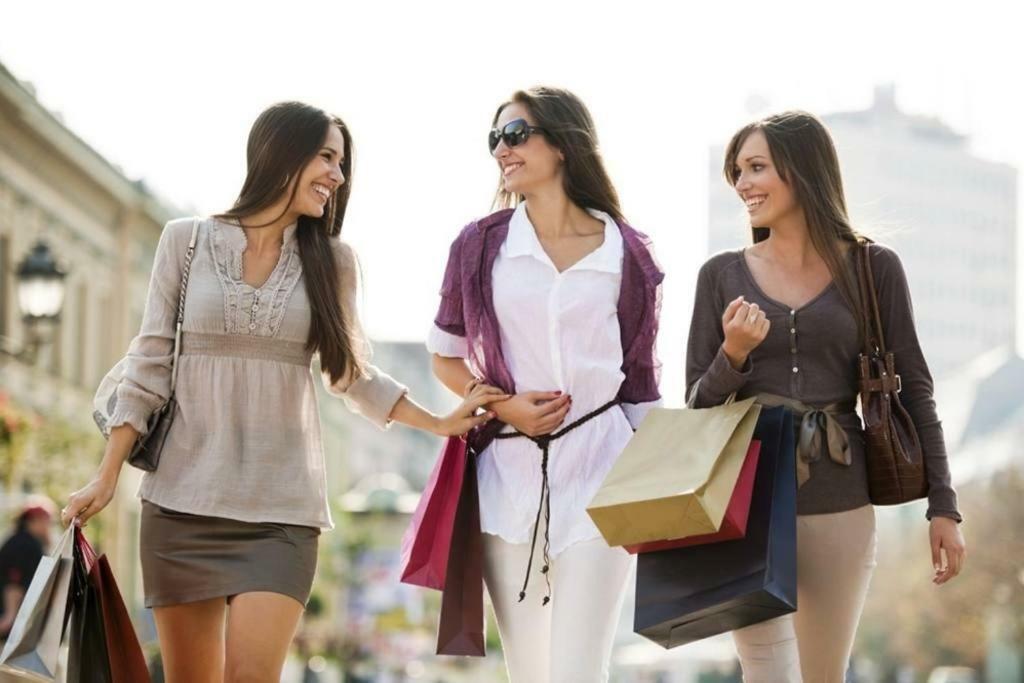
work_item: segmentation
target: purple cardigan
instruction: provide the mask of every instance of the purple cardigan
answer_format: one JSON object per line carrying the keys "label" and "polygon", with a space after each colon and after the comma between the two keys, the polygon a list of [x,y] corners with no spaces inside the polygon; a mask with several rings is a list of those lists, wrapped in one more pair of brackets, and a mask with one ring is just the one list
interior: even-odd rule
{"label": "purple cardigan", "polygon": [[[502,351],[497,317],[494,309],[491,273],[501,247],[507,236],[512,209],[504,209],[467,225],[452,244],[441,291],[441,302],[434,323],[443,332],[481,342],[469,345],[472,365],[485,381],[510,393],[515,393],[516,388]],[[652,253],[649,238],[623,222],[617,221],[624,242],[624,253],[618,311],[623,357],[622,369],[625,376],[616,399],[623,403],[644,403],[661,399],[658,387],[660,369],[655,350],[661,299],[661,286],[664,276]],[[473,449],[480,453],[490,439],[504,425],[493,419],[475,441]],[[482,348],[483,358],[478,357],[478,347]]]}

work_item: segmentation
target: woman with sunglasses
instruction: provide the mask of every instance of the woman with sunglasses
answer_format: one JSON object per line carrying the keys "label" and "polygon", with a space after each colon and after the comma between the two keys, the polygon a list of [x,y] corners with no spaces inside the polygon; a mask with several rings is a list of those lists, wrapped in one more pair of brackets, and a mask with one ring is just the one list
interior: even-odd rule
{"label": "woman with sunglasses", "polygon": [[[268,108],[256,120],[248,140],[248,174],[232,209],[210,218],[171,221],[161,234],[140,333],[132,342],[108,422],[109,442],[95,479],[71,496],[61,519],[84,524],[112,500],[123,463],[153,413],[170,395],[172,352],[183,268],[190,263],[176,389],[178,412],[165,440],[157,469],[143,476],[140,550],[146,606],[153,608],[166,680],[173,683],[202,683],[218,681],[279,681],[288,648],[309,595],[316,567],[319,529],[332,527],[311,362],[315,353],[327,390],[384,430],[393,420],[442,435],[462,434],[492,416],[474,414],[483,403],[501,399],[501,392],[479,385],[451,415],[437,418],[410,400],[405,387],[372,365],[356,311],[357,266],[353,249],[339,239],[354,174],[352,138],[343,120],[300,102],[286,102]],[[190,261],[185,257],[194,234],[197,241]]]}
{"label": "woman with sunglasses", "polygon": [[[814,436],[809,448],[798,448],[797,538],[798,612],[733,632],[747,683],[841,683],[845,678],[849,657],[875,562],[875,514],[870,504],[861,420],[855,412],[858,386],[856,366],[865,332],[858,322],[864,302],[858,294],[855,253],[867,240],[852,228],[847,212],[838,159],[829,132],[817,118],[804,112],[786,112],[749,124],[736,133],[727,147],[723,173],[748,210],[754,245],[712,256],[699,271],[687,356],[688,397],[697,408],[720,404],[731,394],[789,406],[798,418],[802,434]],[[908,282],[896,252],[871,242],[869,255],[886,343],[894,353],[902,385],[900,399],[918,430],[929,482],[927,514],[935,583],[942,585],[959,574],[964,562],[964,541],[941,428],[933,398],[933,383],[915,331]]]}
{"label": "woman with sunglasses", "polygon": [[649,240],[624,222],[615,190],[605,170],[590,113],[577,97],[566,90],[541,87],[515,93],[495,114],[488,143],[501,175],[495,204],[502,209],[467,226],[452,244],[441,293],[441,304],[428,338],[437,377],[460,396],[481,380],[514,396],[489,406],[498,419],[470,435],[470,447],[476,455],[484,555],[484,578],[495,612],[512,683],[555,683],[608,681],[610,653],[632,560],[622,548],[609,548],[586,513],[586,507],[647,409],[660,400],[654,343],[657,330],[659,289],[663,276],[651,252]]}

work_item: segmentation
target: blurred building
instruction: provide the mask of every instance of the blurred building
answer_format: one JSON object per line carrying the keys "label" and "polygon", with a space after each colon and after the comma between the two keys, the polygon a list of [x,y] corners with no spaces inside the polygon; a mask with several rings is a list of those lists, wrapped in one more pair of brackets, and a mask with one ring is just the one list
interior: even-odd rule
{"label": "blurred building", "polygon": [[[893,86],[876,87],[874,104],[866,110],[823,115],[837,145],[851,217],[859,230],[899,251],[910,281],[918,330],[933,373],[939,376],[992,348],[1014,345],[1016,316],[1017,230],[1017,172],[1014,167],[981,159],[971,153],[968,139],[935,118],[906,114],[897,108]],[[750,239],[744,208],[722,178],[723,147],[715,147],[710,151],[709,248],[711,253],[748,244]]]}
{"label": "blurred building", "polygon": [[[437,436],[396,424],[384,433],[368,421],[348,411],[343,401],[324,394],[320,398],[321,414],[325,428],[325,450],[327,455],[331,490],[337,492],[346,491],[367,475],[394,473],[400,475],[418,492],[425,483],[443,442]],[[434,413],[448,412],[457,404],[457,399],[432,375],[430,355],[422,342],[378,341],[373,344],[373,364],[409,387],[411,396]]]}
{"label": "blurred building", "polygon": [[[21,464],[7,462],[9,485],[5,500],[10,506],[23,491],[41,489],[59,499],[87,481],[101,458],[103,443],[92,420],[92,395],[101,378],[125,351],[141,320],[152,260],[163,224],[174,213],[139,181],[132,181],[64,125],[59,117],[40,105],[31,85],[20,82],[0,64],[0,342],[0,389],[9,403],[38,416],[41,424],[30,436]],[[39,240],[44,241],[67,272],[64,305],[51,342],[42,347],[34,363],[18,353],[28,341],[16,295],[16,266]],[[136,473],[126,467],[116,500],[93,526],[102,549],[110,558],[126,595],[140,605],[141,583],[138,571]]]}

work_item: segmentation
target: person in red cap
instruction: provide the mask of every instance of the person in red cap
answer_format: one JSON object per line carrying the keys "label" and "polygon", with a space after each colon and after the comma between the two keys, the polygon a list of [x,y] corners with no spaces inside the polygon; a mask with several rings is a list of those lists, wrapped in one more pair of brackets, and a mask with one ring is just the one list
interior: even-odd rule
{"label": "person in red cap", "polygon": [[39,562],[48,549],[50,541],[50,533],[55,505],[46,497],[33,497],[26,502],[16,520],[15,531],[0,548],[0,585],[2,589],[2,613],[0,617],[0,639],[5,639],[9,633]]}

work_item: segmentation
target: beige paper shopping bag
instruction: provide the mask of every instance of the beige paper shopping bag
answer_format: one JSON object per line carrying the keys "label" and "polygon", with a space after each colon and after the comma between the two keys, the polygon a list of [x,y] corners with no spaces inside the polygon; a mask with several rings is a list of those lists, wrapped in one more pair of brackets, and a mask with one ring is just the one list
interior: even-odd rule
{"label": "beige paper shopping bag", "polygon": [[586,510],[610,546],[676,539],[719,531],[747,452],[761,407],[751,399],[703,409],[652,409],[621,454]]}

